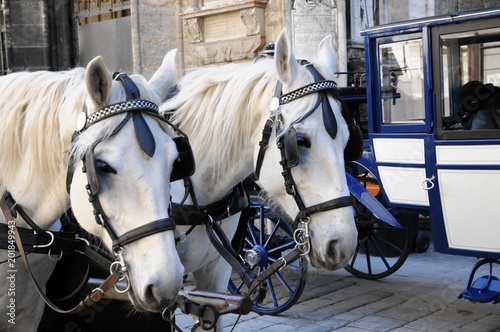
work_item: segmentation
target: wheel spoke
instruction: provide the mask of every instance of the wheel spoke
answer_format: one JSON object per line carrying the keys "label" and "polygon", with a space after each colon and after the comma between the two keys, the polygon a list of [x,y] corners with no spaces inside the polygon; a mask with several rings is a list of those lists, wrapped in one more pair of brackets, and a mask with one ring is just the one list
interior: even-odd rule
{"label": "wheel spoke", "polygon": [[289,294],[293,294],[293,291],[290,285],[288,284],[279,271],[275,273],[276,278],[280,281],[283,286],[287,291]]}
{"label": "wheel spoke", "polygon": [[[292,236],[293,231],[290,225],[279,215],[265,205],[252,204],[251,207],[255,214],[247,220],[243,248],[239,254],[244,256],[245,252],[253,249],[261,253],[262,257],[260,263],[254,268],[253,272],[256,276],[296,246]],[[307,270],[306,260],[302,257],[293,264],[288,264],[265,280],[256,290],[259,294],[252,306],[252,311],[261,314],[277,314],[286,310],[296,303],[305,286],[306,278],[304,274]],[[245,294],[248,290],[248,286],[243,283],[237,275],[233,274],[228,286],[231,293],[236,294]]]}
{"label": "wheel spoke", "polygon": [[268,250],[270,251],[267,252],[272,253],[284,251],[291,249],[293,249],[295,246],[295,242],[291,241],[290,242],[283,244],[274,248]]}
{"label": "wheel spoke", "polygon": [[376,250],[378,254],[378,255],[385,265],[388,270],[391,267],[389,263],[387,261],[383,252],[380,248],[376,241],[371,237],[370,238],[370,243],[371,241]]}
{"label": "wheel spoke", "polygon": [[371,261],[369,252],[368,241],[365,241],[364,244],[365,248],[365,252],[367,267],[369,275],[370,274],[372,274]]}
{"label": "wheel spoke", "polygon": [[[390,247],[396,251],[400,254],[402,254],[403,250],[399,247],[397,246],[393,243],[389,241],[385,238],[377,236],[374,236],[374,238],[375,238],[379,241]],[[376,240],[371,240],[374,241]]]}
{"label": "wheel spoke", "polygon": [[247,224],[247,230],[251,237],[251,241],[247,240],[247,243],[251,245],[249,246],[252,246],[258,243],[258,235],[256,234],[255,227],[252,221],[248,221]]}
{"label": "wheel spoke", "polygon": [[[264,245],[265,248],[268,248],[269,246],[270,240],[275,236],[277,232],[280,227],[281,220],[277,220],[279,221],[275,222],[273,228],[270,233]],[[263,226],[262,228],[264,228]]]}

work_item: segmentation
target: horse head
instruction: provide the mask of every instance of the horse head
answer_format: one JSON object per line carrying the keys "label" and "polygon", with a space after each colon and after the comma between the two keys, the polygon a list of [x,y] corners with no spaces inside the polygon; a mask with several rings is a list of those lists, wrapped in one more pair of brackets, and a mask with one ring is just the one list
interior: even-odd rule
{"label": "horse head", "polygon": [[[274,129],[270,135],[270,143],[264,158],[260,158],[261,165],[257,166],[261,185],[285,210],[289,215],[295,218],[295,223],[299,228],[296,235],[313,266],[332,270],[344,267],[354,252],[357,241],[357,233],[349,190],[345,176],[344,155],[350,132],[343,115],[342,105],[336,97],[336,86],[333,81],[335,66],[335,56],[331,37],[327,37],[319,44],[314,61],[300,64],[295,58],[286,31],[282,31],[276,42],[275,55],[275,65],[279,81],[271,106],[271,117]],[[256,147],[255,156],[261,154]]]}
{"label": "horse head", "polygon": [[[117,268],[121,269],[128,284],[128,296],[138,311],[160,311],[172,304],[182,286],[184,269],[177,254],[174,236],[175,223],[169,216],[170,183],[174,165],[180,156],[173,137],[180,135],[158,113],[157,106],[161,100],[160,91],[166,91],[172,85],[177,73],[171,61],[165,61],[156,74],[148,82],[140,75],[127,76],[120,73],[110,74],[101,57],[97,57],[88,64],[85,74],[87,96],[70,153],[72,180],[68,184],[73,212],[81,225],[89,232],[103,239],[105,244],[117,258]],[[175,57],[175,51],[171,51],[165,58]]]}

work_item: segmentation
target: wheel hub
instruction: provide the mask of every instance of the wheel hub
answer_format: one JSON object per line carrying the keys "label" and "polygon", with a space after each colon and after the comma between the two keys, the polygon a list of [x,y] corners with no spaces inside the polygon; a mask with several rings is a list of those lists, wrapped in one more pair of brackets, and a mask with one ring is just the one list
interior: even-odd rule
{"label": "wheel hub", "polygon": [[265,266],[267,263],[268,259],[267,255],[267,251],[263,247],[259,245],[256,245],[251,249],[245,252],[245,260],[250,267],[252,268],[257,265],[261,266]]}

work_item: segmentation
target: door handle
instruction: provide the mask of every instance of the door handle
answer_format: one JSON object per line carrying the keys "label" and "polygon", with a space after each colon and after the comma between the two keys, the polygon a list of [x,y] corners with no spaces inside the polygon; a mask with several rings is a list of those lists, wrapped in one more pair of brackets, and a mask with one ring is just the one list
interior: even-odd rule
{"label": "door handle", "polygon": [[433,189],[435,185],[434,183],[435,177],[433,174],[431,178],[427,178],[423,181],[421,185],[422,189],[427,191]]}

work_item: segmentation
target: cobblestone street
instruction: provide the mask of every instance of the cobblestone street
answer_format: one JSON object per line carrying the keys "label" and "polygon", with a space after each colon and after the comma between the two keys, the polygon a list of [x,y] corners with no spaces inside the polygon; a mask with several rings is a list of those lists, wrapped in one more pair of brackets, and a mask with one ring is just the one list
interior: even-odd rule
{"label": "cobblestone street", "polygon": [[[476,258],[447,255],[433,252],[432,245],[427,253],[411,254],[401,269],[394,274],[382,280],[374,281],[360,279],[351,275],[345,270],[330,272],[310,269],[306,287],[297,304],[287,311],[277,316],[262,316],[252,313],[241,317],[233,331],[270,331],[274,332],[287,331],[312,331],[316,332],[337,331],[349,332],[360,331],[387,331],[402,332],[429,331],[479,332],[500,331],[500,305],[487,304],[476,304],[457,298],[467,284],[470,272],[476,260]],[[188,331],[192,325],[192,318],[182,315],[177,315],[177,322],[183,330]],[[224,321],[225,331],[230,331],[237,317],[229,314]]]}

